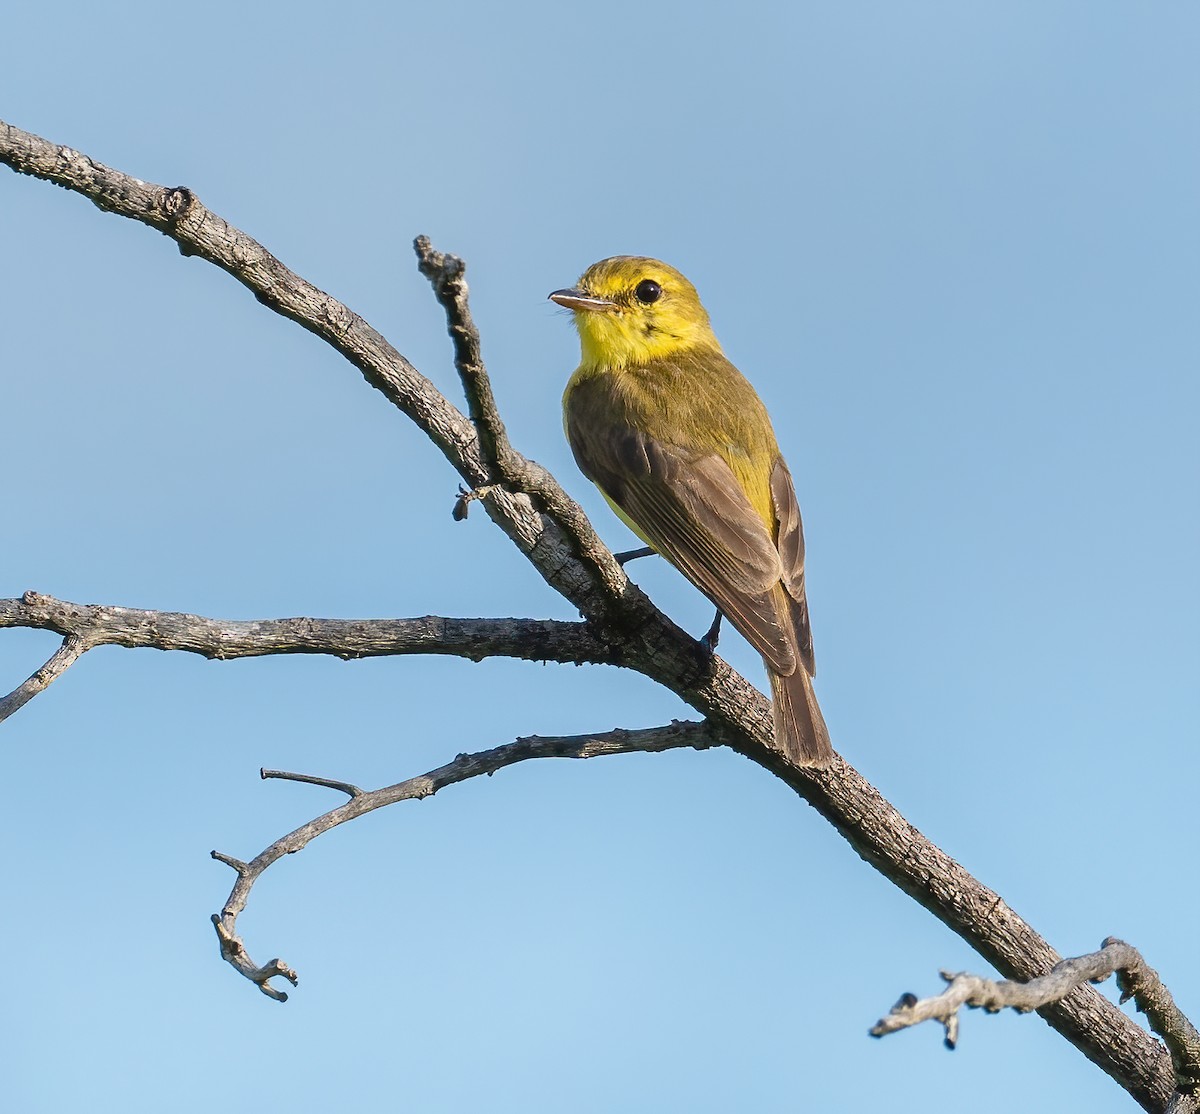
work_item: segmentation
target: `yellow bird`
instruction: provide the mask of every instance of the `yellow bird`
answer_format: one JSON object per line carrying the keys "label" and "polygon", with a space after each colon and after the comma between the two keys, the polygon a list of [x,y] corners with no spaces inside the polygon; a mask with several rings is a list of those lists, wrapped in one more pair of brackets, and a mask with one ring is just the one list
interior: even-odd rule
{"label": "yellow bird", "polygon": [[678,270],[652,258],[620,256],[597,262],[582,275],[576,287],[552,292],[549,299],[572,310],[581,341],[582,362],[570,379],[563,398],[565,430],[578,466],[636,534],[675,566],[712,601],[764,658],[771,685],[777,746],[798,766],[824,767],[834,755],[812,684],[815,667],[805,587],[803,527],[790,473],[782,457],[766,409],[748,381],[724,355],[693,285]]}

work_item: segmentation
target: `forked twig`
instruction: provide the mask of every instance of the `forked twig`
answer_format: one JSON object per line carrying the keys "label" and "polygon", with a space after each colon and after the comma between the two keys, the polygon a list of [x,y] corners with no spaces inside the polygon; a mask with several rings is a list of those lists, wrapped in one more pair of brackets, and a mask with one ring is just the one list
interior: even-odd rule
{"label": "forked twig", "polygon": [[1190,1094],[1200,1090],[1200,1035],[1176,1004],[1157,972],[1146,963],[1136,948],[1114,937],[1107,937],[1097,952],[1059,961],[1045,975],[1023,982],[1008,980],[997,981],[966,973],[939,972],[948,985],[940,995],[918,1000],[913,994],[905,994],[887,1015],[870,1028],[870,1035],[880,1037],[933,1019],[944,1026],[946,1047],[953,1049],[957,1045],[960,1008],[980,1008],[991,1014],[1009,1008],[1026,1013],[1060,1001],[1086,983],[1102,982],[1115,972],[1123,1003],[1131,999],[1146,1016],[1152,1030],[1162,1038],[1170,1053],[1179,1089]]}
{"label": "forked twig", "polygon": [[222,957],[263,992],[277,1001],[287,1001],[287,994],[270,985],[269,980],[279,974],[296,985],[296,972],[277,957],[262,967],[254,964],[236,930],[237,916],[244,910],[254,883],[274,862],[303,848],[316,837],[364,814],[406,800],[427,798],[446,787],[532,759],[553,757],[579,759],[638,752],[653,753],[684,747],[706,749],[721,744],[718,735],[708,724],[686,721],[655,728],[631,731],[618,729],[605,733],[564,737],[527,737],[484,752],[458,755],[453,761],[429,772],[377,790],[366,791],[348,783],[302,774],[263,770],[260,776],[321,785],[347,794],[351,799],[278,839],[248,863],[214,850],[210,855],[237,871],[237,879],[220,913],[211,917],[218,935]]}

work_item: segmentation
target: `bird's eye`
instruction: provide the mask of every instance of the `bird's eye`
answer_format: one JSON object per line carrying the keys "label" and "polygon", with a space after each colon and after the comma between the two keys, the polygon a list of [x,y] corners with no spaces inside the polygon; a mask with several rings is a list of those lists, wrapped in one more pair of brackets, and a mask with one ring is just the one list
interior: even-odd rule
{"label": "bird's eye", "polygon": [[651,304],[659,300],[662,294],[662,288],[660,284],[650,279],[646,279],[639,282],[634,291],[635,296],[642,304]]}

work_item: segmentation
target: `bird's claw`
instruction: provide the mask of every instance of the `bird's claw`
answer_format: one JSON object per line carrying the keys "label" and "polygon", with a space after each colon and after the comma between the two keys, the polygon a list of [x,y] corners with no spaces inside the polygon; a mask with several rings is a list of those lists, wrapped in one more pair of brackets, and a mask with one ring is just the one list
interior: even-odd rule
{"label": "bird's claw", "polygon": [[721,624],[723,617],[722,613],[718,610],[712,624],[700,640],[701,645],[708,651],[710,655],[714,653],[719,642]]}

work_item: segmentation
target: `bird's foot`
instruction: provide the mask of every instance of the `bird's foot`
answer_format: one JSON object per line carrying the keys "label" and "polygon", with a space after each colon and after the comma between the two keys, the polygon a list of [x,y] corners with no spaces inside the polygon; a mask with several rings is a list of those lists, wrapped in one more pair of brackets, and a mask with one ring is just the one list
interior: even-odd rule
{"label": "bird's foot", "polygon": [[656,550],[651,547],[647,546],[636,549],[619,552],[613,555],[618,564],[623,567],[630,561],[655,554]]}
{"label": "bird's foot", "polygon": [[700,640],[701,644],[707,649],[710,655],[714,653],[718,644],[720,635],[720,630],[723,617],[722,613],[718,610],[712,623],[709,628]]}

